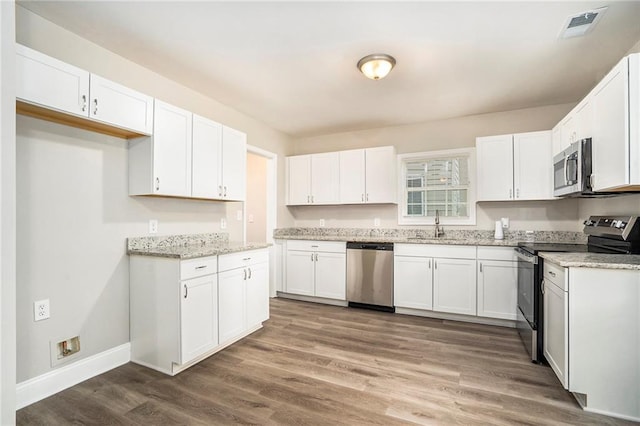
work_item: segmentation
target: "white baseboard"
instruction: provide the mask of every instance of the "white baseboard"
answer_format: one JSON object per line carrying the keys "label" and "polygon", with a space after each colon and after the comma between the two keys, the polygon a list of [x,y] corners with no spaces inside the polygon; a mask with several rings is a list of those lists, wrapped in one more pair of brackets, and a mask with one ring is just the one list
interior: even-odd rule
{"label": "white baseboard", "polygon": [[76,362],[54,370],[39,376],[17,384],[16,387],[16,408],[20,409],[57,393],[81,382],[129,362],[131,357],[131,350],[130,343],[124,344]]}

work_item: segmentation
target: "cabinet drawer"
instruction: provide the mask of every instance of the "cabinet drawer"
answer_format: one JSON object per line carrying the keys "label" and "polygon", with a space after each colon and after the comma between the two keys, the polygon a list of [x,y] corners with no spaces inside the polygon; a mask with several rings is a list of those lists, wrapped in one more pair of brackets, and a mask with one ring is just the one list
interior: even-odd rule
{"label": "cabinet drawer", "polygon": [[213,274],[217,272],[217,256],[211,256],[205,257],[180,261],[180,276],[181,280],[184,280],[201,276]]}
{"label": "cabinet drawer", "polygon": [[267,249],[255,250],[245,251],[222,255],[218,256],[218,270],[221,272],[244,267],[250,265],[261,263],[267,263],[269,260],[269,254]]}
{"label": "cabinet drawer", "polygon": [[568,291],[568,287],[566,286],[565,273],[565,268],[553,263],[548,262],[544,262],[544,274],[543,278],[548,281],[551,281],[564,291]]}
{"label": "cabinet drawer", "polygon": [[464,259],[476,259],[476,246],[454,245],[442,245],[420,244],[395,244],[394,249],[395,255],[410,256],[443,258]]}
{"label": "cabinet drawer", "polygon": [[478,260],[490,260],[513,261],[518,261],[513,247],[500,247],[482,246],[478,246],[477,251],[477,256]]}
{"label": "cabinet drawer", "polygon": [[290,250],[304,251],[323,252],[342,253],[346,253],[346,242],[324,241],[298,240],[287,240],[287,249]]}

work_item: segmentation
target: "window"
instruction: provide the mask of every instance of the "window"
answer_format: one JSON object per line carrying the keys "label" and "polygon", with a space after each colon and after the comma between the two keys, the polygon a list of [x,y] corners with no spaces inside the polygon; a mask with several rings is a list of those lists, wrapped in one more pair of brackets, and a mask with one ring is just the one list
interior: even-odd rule
{"label": "window", "polygon": [[475,174],[475,153],[473,148],[408,154],[399,155],[401,175],[401,187],[400,192],[402,199],[399,205],[399,224],[433,225],[437,210],[442,224],[475,225],[475,186],[472,178]]}

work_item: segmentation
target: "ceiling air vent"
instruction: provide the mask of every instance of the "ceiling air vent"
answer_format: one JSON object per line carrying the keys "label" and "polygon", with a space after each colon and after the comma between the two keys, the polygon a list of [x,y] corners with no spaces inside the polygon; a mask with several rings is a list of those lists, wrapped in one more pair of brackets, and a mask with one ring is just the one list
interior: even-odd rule
{"label": "ceiling air vent", "polygon": [[601,8],[595,9],[584,12],[568,17],[563,26],[560,36],[561,39],[581,36],[592,30],[607,9],[607,7],[603,7]]}

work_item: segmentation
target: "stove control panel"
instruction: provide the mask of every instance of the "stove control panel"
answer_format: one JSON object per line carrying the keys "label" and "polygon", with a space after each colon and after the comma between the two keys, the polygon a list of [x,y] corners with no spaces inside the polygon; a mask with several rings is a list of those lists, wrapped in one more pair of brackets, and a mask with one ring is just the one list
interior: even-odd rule
{"label": "stove control panel", "polygon": [[584,224],[584,232],[589,235],[594,235],[626,240],[633,229],[638,221],[638,216],[592,216],[583,222]]}

